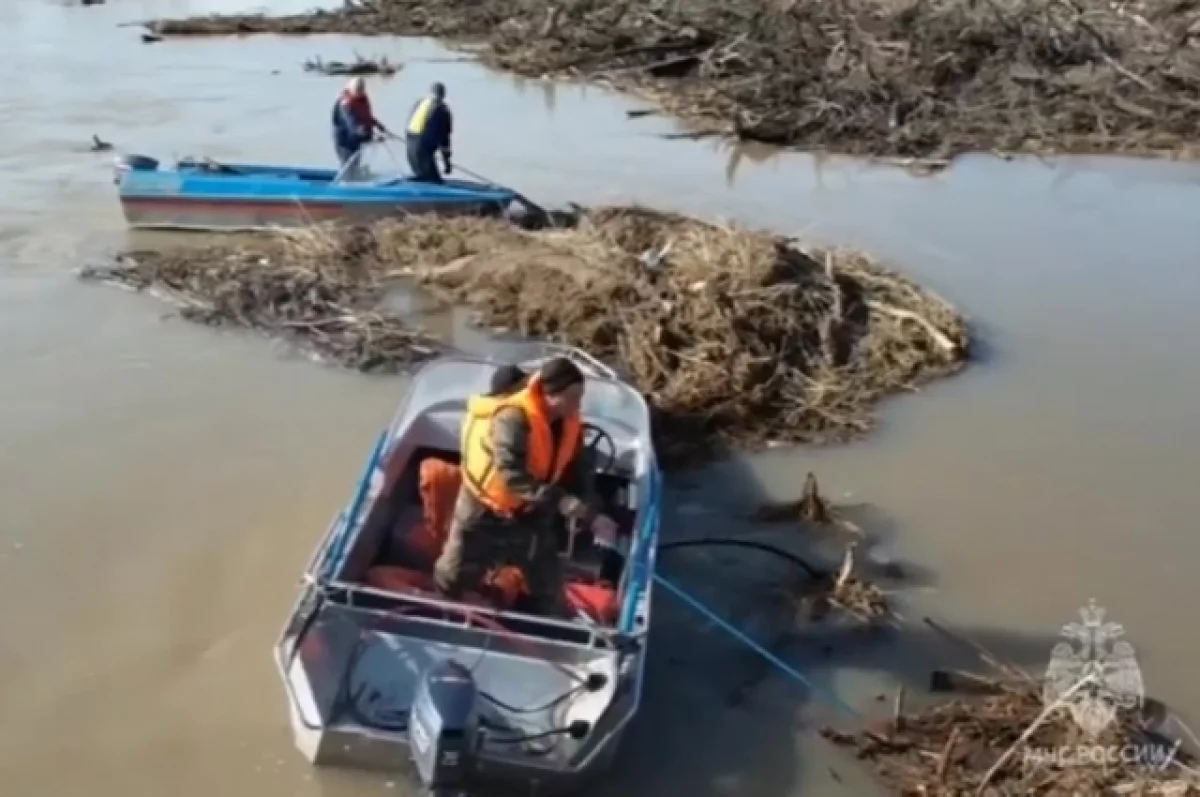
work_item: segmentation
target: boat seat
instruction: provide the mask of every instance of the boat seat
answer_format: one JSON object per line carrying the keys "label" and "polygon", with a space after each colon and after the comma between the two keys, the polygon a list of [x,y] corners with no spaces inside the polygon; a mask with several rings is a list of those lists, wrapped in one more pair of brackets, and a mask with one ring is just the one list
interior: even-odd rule
{"label": "boat seat", "polygon": [[[405,559],[420,562],[424,568],[399,567],[390,564],[372,567],[365,578],[370,586],[389,591],[435,592],[431,572],[433,564],[440,555],[448,534],[461,481],[461,473],[458,464],[434,455],[424,457],[419,466],[418,487],[422,512],[416,527],[396,528],[396,545],[406,553]],[[618,613],[616,589],[607,583],[587,583],[569,580],[564,589],[567,604],[597,622],[609,624],[615,622]],[[493,601],[511,609],[526,591],[523,577],[517,568],[506,566],[489,577]],[[468,602],[488,602],[481,595],[468,596]]]}

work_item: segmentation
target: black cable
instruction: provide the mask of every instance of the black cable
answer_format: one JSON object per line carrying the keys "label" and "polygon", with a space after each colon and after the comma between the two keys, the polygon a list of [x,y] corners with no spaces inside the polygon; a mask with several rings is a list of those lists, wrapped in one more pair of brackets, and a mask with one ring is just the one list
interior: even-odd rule
{"label": "black cable", "polygon": [[811,578],[818,579],[830,575],[828,571],[823,571],[810,564],[799,556],[776,546],[753,541],[728,538],[706,538],[702,539],[686,540],[660,543],[656,550],[660,552],[689,547],[735,547],[751,549],[777,556],[797,566],[806,572]]}

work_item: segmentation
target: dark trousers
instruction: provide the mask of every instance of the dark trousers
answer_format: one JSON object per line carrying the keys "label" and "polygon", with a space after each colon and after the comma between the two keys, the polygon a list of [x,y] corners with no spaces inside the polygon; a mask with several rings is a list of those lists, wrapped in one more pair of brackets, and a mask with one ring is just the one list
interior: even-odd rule
{"label": "dark trousers", "polygon": [[424,182],[437,183],[443,183],[443,179],[437,167],[435,157],[436,151],[423,146],[419,137],[410,137],[407,142],[406,150],[408,163],[413,173],[413,179]]}
{"label": "dark trousers", "polygon": [[558,617],[567,617],[564,597],[563,565],[559,557],[557,535],[548,518],[533,517],[514,519],[501,518],[480,505],[463,489],[460,493],[447,539],[434,568],[434,582],[447,596],[457,599],[465,592],[478,589],[488,574],[497,568],[509,565],[519,567],[525,575],[532,612]]}
{"label": "dark trousers", "polygon": [[356,154],[361,150],[361,145],[355,146],[348,146],[335,143],[335,148],[340,166],[343,166]]}

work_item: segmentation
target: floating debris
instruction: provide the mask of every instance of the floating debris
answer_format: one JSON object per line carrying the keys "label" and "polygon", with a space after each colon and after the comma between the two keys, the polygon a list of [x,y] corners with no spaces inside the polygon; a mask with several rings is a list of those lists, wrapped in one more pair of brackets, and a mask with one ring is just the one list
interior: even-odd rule
{"label": "floating debris", "polygon": [[[1070,697],[1088,687],[1095,675],[1087,675],[1051,700],[1045,695],[1042,683],[1013,665],[1005,663],[976,644],[926,620],[934,630],[976,650],[995,670],[994,677],[958,672],[935,671],[932,692],[961,691],[977,696],[930,705],[908,714],[899,698],[891,721],[848,733],[826,727],[821,734],[837,745],[855,748],[858,758],[870,762],[884,785],[894,794],[939,797],[1043,795],[1047,797],[1077,797],[1081,795],[1137,795],[1145,797],[1169,795],[1200,795],[1200,782],[1178,739],[1172,741],[1156,731],[1152,710],[1117,709],[1112,722],[1092,737],[1083,731],[1067,707]],[[1101,760],[1088,759],[1097,752],[1114,752]]]}
{"label": "floating debris", "polygon": [[365,58],[356,54],[355,60],[351,62],[333,61],[326,61],[316,58],[305,61],[303,70],[333,76],[351,76],[374,75],[389,76],[393,75],[401,69],[404,65],[389,61],[385,56],[373,59]]}
{"label": "floating debris", "polygon": [[752,0],[691,0],[687,2],[573,0],[570,4],[537,0],[375,0],[330,11],[280,17],[255,15],[164,20],[154,24],[156,32],[169,35],[355,33],[436,36],[459,42],[492,64],[531,77],[560,76],[592,79],[633,91],[702,126],[705,132],[812,150],[904,158],[914,167],[934,171],[959,152],[1088,152],[1197,155],[1195,131],[1200,128],[1200,82],[1195,76],[1196,17],[1192,2],[1128,2],[1015,0],[999,3],[964,0],[788,0],[771,4]]}

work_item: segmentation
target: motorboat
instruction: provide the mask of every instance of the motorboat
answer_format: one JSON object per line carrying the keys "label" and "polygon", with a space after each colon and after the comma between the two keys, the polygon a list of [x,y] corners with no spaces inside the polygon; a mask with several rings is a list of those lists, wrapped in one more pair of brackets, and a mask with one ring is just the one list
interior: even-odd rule
{"label": "motorboat", "polygon": [[[600,545],[586,532],[565,532],[560,551],[566,574],[564,601],[574,616],[551,618],[470,595],[457,602],[443,597],[431,586],[432,563],[440,551],[457,488],[460,430],[469,398],[487,391],[498,362],[462,354],[445,355],[420,367],[389,427],[380,436],[350,501],[328,528],[304,573],[301,592],[274,651],[286,692],[295,744],[314,765],[405,771],[433,795],[465,794],[482,785],[505,784],[504,793],[570,793],[607,770],[641,702],[663,481],[652,442],[649,410],[642,395],[610,368],[576,348],[550,351],[571,357],[585,373],[584,436],[603,509],[621,528],[615,545]],[[519,363],[529,373],[546,359],[541,356]]]}

